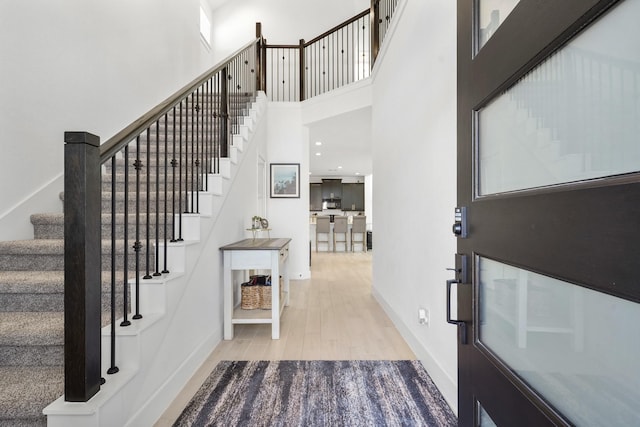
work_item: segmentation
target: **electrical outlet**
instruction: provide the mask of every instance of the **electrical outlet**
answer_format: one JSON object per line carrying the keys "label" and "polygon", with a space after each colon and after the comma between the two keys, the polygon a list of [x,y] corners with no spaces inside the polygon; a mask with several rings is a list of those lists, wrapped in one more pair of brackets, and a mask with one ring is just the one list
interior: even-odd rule
{"label": "electrical outlet", "polygon": [[418,316],[419,324],[429,326],[429,310],[424,308],[419,308],[418,311]]}

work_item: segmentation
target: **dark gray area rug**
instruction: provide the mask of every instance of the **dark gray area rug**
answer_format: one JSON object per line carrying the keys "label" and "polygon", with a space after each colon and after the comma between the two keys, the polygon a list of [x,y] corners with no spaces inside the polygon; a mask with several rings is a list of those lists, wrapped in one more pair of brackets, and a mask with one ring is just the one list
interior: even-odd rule
{"label": "dark gray area rug", "polygon": [[380,426],[457,426],[457,419],[419,361],[224,361],[219,363],[181,414],[173,426]]}

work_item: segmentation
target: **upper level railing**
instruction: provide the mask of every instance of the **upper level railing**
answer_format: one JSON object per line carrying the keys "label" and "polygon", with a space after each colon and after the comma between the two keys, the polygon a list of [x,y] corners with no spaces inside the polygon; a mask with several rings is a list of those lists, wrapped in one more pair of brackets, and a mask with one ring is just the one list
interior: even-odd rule
{"label": "upper level railing", "polygon": [[263,46],[264,54],[265,85],[267,94],[271,101],[302,101],[365,78],[369,77],[374,62],[391,21],[398,0],[372,0],[372,6],[364,11],[309,41],[301,39],[297,45],[271,45],[265,42]]}
{"label": "upper level railing", "polygon": [[[116,320],[121,318],[120,327],[126,327],[141,318],[139,289],[141,281],[169,273],[168,243],[183,241],[182,214],[199,212],[199,191],[207,190],[209,174],[220,172],[220,158],[227,156],[231,133],[238,133],[238,121],[243,109],[260,88],[259,70],[262,39],[258,37],[219,65],[202,75],[101,145],[97,136],[84,132],[65,132],[65,139],[65,401],[86,401],[99,390],[101,382],[101,325],[111,323],[109,375],[118,372],[116,361]],[[109,309],[106,314],[101,311],[101,282],[110,282]]]}

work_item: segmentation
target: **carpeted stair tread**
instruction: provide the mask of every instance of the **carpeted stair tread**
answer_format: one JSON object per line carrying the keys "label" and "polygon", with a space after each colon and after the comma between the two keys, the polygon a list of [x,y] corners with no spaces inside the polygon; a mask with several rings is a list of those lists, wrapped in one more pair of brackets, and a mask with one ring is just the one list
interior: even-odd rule
{"label": "carpeted stair tread", "polygon": [[[0,270],[64,270],[64,241],[60,239],[36,239],[34,240],[0,242]],[[116,269],[123,270],[125,247],[128,254],[128,268],[132,271],[135,265],[135,255],[131,241],[127,244],[121,240],[117,240],[115,248],[116,262]],[[110,240],[102,239],[102,269],[110,269],[112,248]],[[155,252],[151,245],[150,265],[153,265]],[[143,259],[145,254],[143,248]]]}
{"label": "carpeted stair tread", "polygon": [[[0,271],[0,312],[43,312],[64,311],[64,272],[60,270],[52,271]],[[110,305],[111,271],[103,271],[101,276],[102,302],[102,309],[107,310]],[[116,298],[119,304],[122,300],[124,289],[123,271],[116,271]],[[130,272],[130,277],[134,274]]]}
{"label": "carpeted stair tread", "polygon": [[64,341],[64,312],[0,312],[0,346],[9,345],[13,346],[20,345],[26,346],[41,345],[62,345]]}
{"label": "carpeted stair tread", "polygon": [[46,255],[63,253],[64,247],[64,240],[60,239],[37,239],[33,240],[26,240],[4,241],[0,241],[0,254],[5,255],[45,254]]}
{"label": "carpeted stair tread", "polygon": [[0,293],[35,293],[46,294],[63,292],[64,286],[64,272],[59,270],[52,271],[0,271]]}
{"label": "carpeted stair tread", "polygon": [[[31,215],[31,225],[64,224],[64,213],[45,213],[43,214],[37,214]],[[127,215],[123,213],[116,213],[115,218],[117,224],[123,224],[126,216],[129,223],[134,223],[136,218],[135,212]],[[101,214],[102,225],[111,225],[112,215],[110,214]],[[145,215],[141,212],[140,217],[141,224],[146,220]],[[155,213],[150,214],[150,222],[155,222]],[[164,216],[163,213],[158,213],[161,218]]]}
{"label": "carpeted stair tread", "polygon": [[[60,270],[46,271],[4,271],[0,270],[0,293],[39,293],[43,294],[56,293],[64,292],[64,271]],[[102,292],[109,292],[111,284],[111,271],[103,271],[101,276],[102,288]],[[116,271],[117,282],[122,283],[123,271]],[[128,272],[133,280],[133,272]]]}
{"label": "carpeted stair tread", "polygon": [[[31,220],[34,230],[34,235],[36,239],[62,239],[64,235],[64,214],[51,213],[49,214],[39,214],[31,216]],[[147,223],[145,214],[140,214],[138,219],[135,212],[127,215],[123,213],[119,213],[115,215],[116,230],[116,237],[120,239],[124,238],[125,222],[128,226],[129,240],[133,240],[135,233],[135,229],[136,221],[139,221],[141,233],[145,232]],[[170,212],[166,217],[166,221],[164,213],[160,213],[156,222],[156,214],[151,214],[149,218],[150,235],[154,238],[156,230],[156,223],[160,224],[158,230],[159,237],[163,239],[165,232],[165,223],[167,233],[171,233],[173,220]],[[110,239],[111,235],[112,221],[112,215],[108,214],[101,214],[101,231],[103,239]]]}
{"label": "carpeted stair tread", "polygon": [[49,366],[37,367],[33,366],[23,367],[8,367],[0,366],[0,426],[46,426],[46,418],[42,413],[42,409],[64,393],[63,366]]}

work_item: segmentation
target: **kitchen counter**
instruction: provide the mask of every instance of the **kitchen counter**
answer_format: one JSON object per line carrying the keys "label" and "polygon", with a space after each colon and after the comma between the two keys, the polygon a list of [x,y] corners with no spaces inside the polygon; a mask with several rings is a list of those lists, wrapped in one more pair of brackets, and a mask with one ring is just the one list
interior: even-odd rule
{"label": "kitchen counter", "polygon": [[[318,213],[317,215],[311,214],[309,218],[309,224],[315,224],[317,217],[334,215],[335,216],[347,216],[348,220],[348,224],[352,224],[354,216],[358,216],[359,211],[343,211],[327,210],[322,213]],[[361,213],[364,215],[364,212]]]}
{"label": "kitchen counter", "polygon": [[[333,232],[334,224],[330,222],[330,232],[326,238],[325,235],[321,235],[321,239],[318,246],[318,252],[329,252],[333,251]],[[350,239],[352,224],[348,222],[348,228],[346,236],[347,244],[338,243],[336,249],[340,251],[344,249],[346,251],[351,251]],[[316,223],[310,223],[310,236],[312,251],[315,251],[316,237]],[[366,245],[366,237],[363,242],[364,235],[359,234],[354,235],[354,241],[356,250],[360,250],[360,244]],[[342,240],[342,234],[337,237]],[[323,241],[328,238],[328,243]]]}

